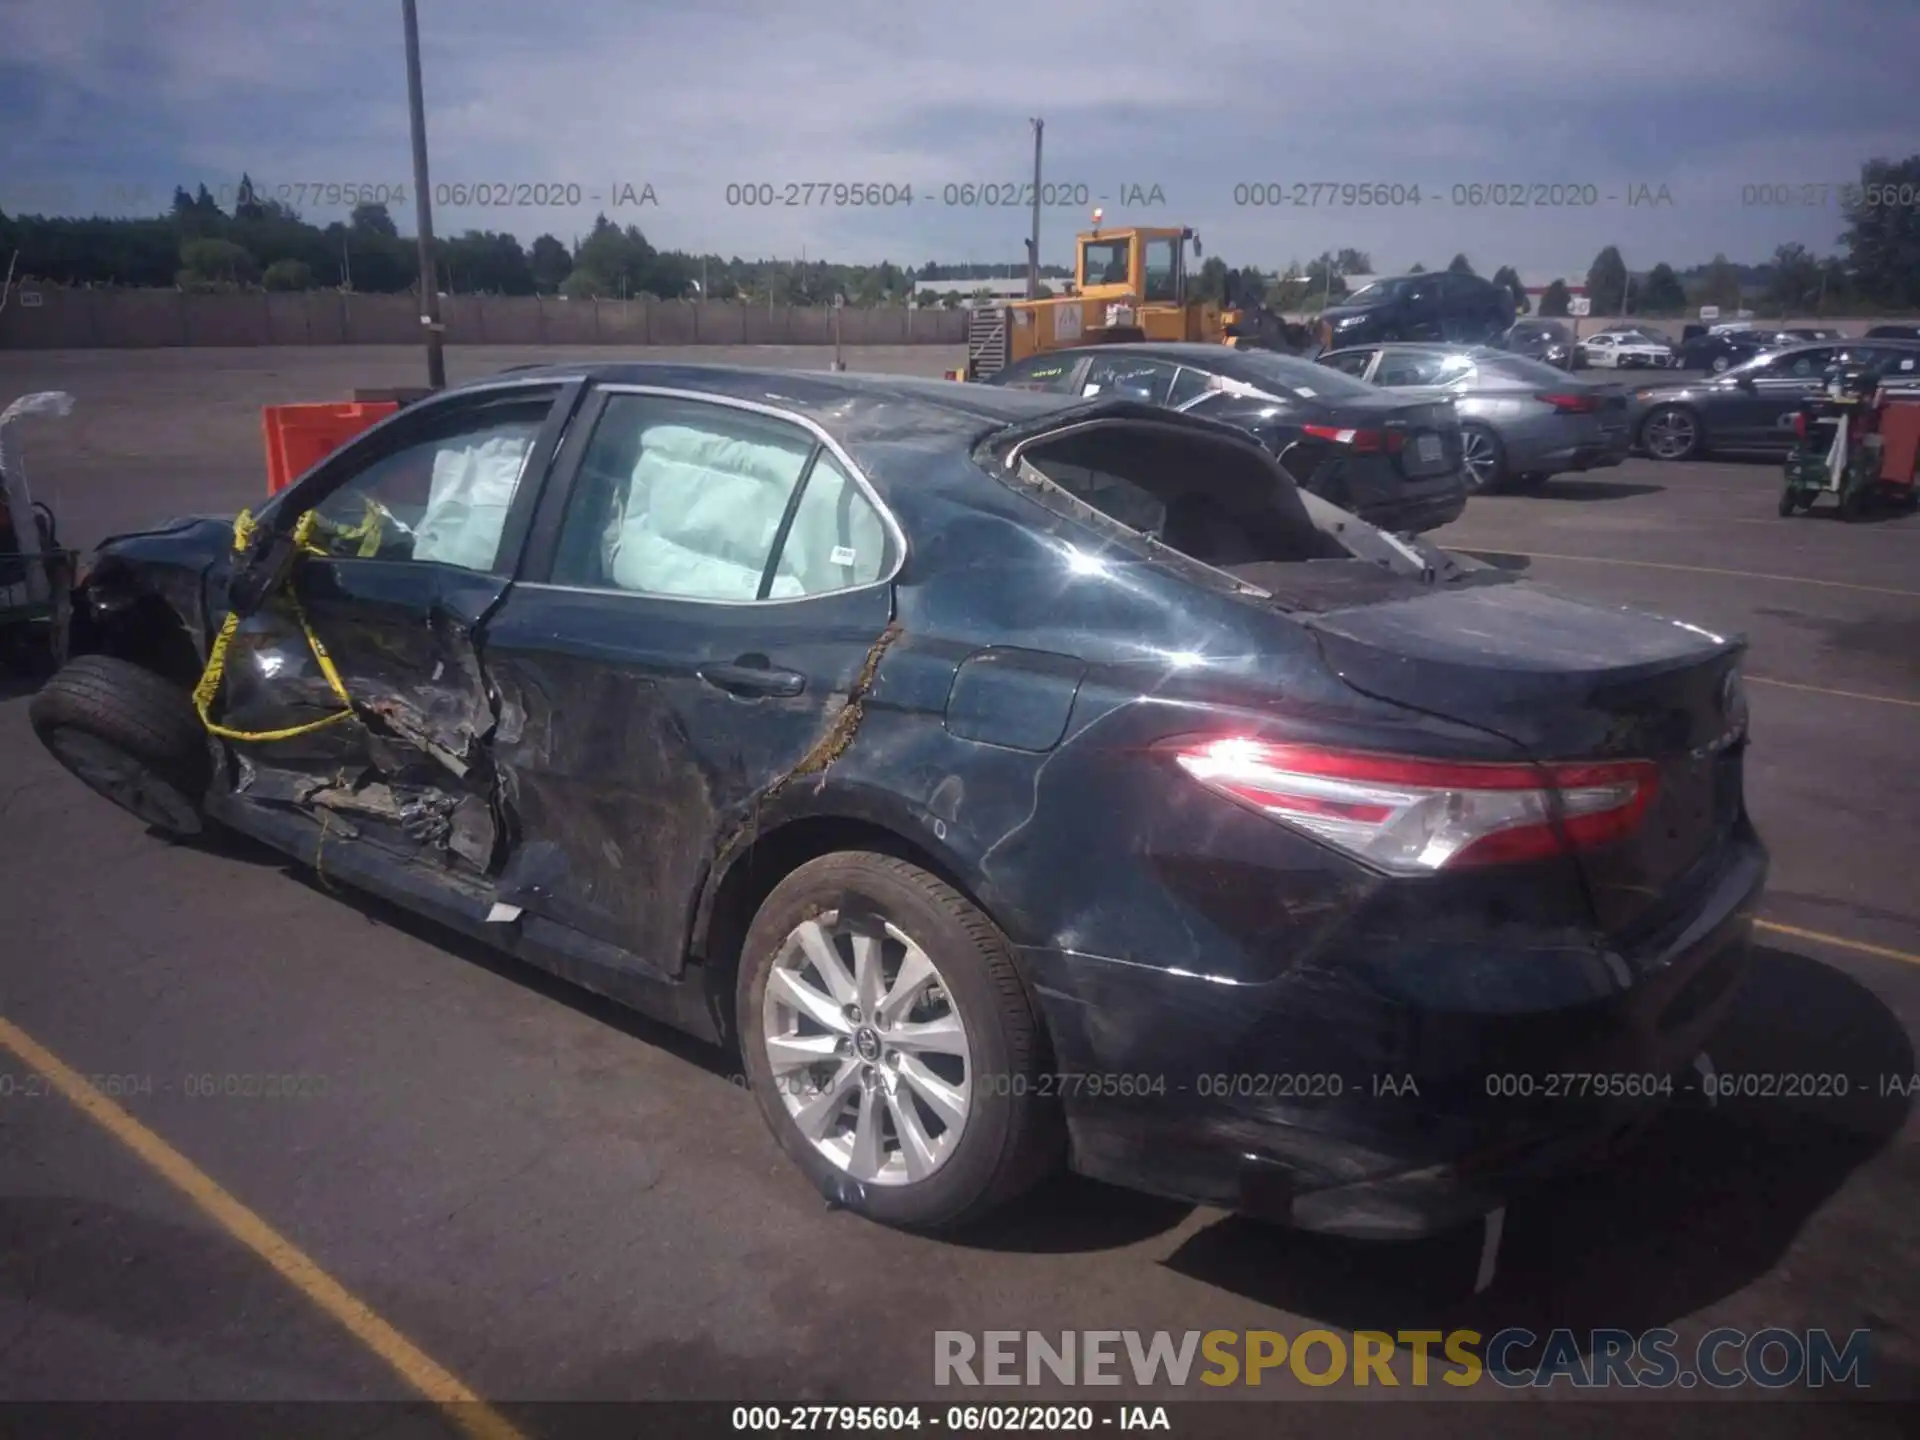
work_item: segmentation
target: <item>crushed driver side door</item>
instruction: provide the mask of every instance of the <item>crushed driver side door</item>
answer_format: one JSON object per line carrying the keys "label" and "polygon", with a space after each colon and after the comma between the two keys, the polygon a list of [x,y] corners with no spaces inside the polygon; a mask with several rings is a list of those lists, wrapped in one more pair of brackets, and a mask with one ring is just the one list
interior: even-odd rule
{"label": "crushed driver side door", "polygon": [[[530,517],[578,385],[504,382],[412,406],[350,444],[263,511],[260,523],[280,531],[311,511],[311,546],[294,560],[286,584],[240,624],[228,649],[217,721],[225,730],[231,798],[246,807],[297,813],[325,827],[326,843],[364,843],[480,888],[500,862],[505,826],[490,755],[495,702],[478,654],[477,632],[510,587]],[[331,661],[341,686],[336,690],[313,642]]]}

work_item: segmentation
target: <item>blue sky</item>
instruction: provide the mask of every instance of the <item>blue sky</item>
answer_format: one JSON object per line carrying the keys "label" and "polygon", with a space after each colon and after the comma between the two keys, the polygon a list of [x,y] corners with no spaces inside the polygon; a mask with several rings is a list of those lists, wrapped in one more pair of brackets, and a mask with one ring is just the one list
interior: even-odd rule
{"label": "blue sky", "polygon": [[[600,207],[663,247],[856,261],[1019,260],[1027,210],[945,203],[947,185],[1022,185],[1031,175],[1030,115],[1046,117],[1046,178],[1105,197],[1108,221],[1194,225],[1211,255],[1271,267],[1348,244],[1369,252],[1380,270],[1440,265],[1463,249],[1483,274],[1506,262],[1529,272],[1581,273],[1602,244],[1619,244],[1630,265],[1764,258],[1784,240],[1830,250],[1843,226],[1835,194],[1801,188],[1856,183],[1862,159],[1920,152],[1910,64],[1920,52],[1920,7],[1907,0],[1358,0],[1307,6],[1248,0],[1145,4],[1126,0],[788,3],[632,0],[419,0],[433,182],[580,186],[581,205],[437,206],[438,232],[485,228],[576,237]],[[123,212],[163,205],[177,182],[229,194],[244,169],[263,187],[406,185],[395,219],[410,234],[413,197],[398,0],[0,0],[0,209]],[[913,204],[729,206],[728,184],[801,185],[811,182],[911,185]],[[1418,184],[1422,201],[1375,207],[1237,205],[1236,185]],[[1455,203],[1455,188],[1476,182],[1590,185],[1598,205],[1542,208]],[[1043,255],[1062,261],[1087,217],[1070,190],[1043,215]],[[302,213],[321,222],[345,213],[309,192]],[[1792,204],[1760,203],[1753,185],[1790,185]],[[613,207],[620,185],[657,203]],[[1131,188],[1164,203],[1124,205]]]}

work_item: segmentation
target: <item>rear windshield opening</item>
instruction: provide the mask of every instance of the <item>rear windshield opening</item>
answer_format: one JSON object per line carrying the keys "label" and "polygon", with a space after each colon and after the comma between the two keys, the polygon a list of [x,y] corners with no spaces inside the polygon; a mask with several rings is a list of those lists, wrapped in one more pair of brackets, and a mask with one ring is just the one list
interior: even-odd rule
{"label": "rear windshield opening", "polygon": [[1120,424],[1093,427],[1034,445],[1022,452],[1025,459],[1062,490],[1116,522],[1214,569],[1232,572],[1236,567],[1352,556],[1344,545],[1315,526],[1296,490],[1262,455],[1238,445],[1146,425]]}

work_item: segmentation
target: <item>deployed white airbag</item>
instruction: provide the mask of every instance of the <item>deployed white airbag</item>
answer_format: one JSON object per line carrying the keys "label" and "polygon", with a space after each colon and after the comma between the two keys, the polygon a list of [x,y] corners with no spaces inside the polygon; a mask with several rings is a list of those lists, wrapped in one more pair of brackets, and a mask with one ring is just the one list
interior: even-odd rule
{"label": "deployed white airbag", "polygon": [[446,563],[482,571],[492,568],[507,516],[534,434],[533,426],[496,432],[483,440],[440,450],[435,456],[428,503],[415,533],[413,559]]}
{"label": "deployed white airbag", "polygon": [[[607,574],[616,587],[641,593],[741,600],[754,598],[783,513],[808,453],[807,446],[766,444],[678,425],[660,425],[646,430],[623,512],[614,518],[607,537]],[[778,576],[771,594],[788,597],[802,591],[796,579]]]}

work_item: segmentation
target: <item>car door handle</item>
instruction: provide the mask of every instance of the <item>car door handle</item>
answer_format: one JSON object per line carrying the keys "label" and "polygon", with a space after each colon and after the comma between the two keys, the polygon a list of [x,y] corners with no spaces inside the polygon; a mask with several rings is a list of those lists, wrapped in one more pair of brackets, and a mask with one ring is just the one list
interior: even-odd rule
{"label": "car door handle", "polygon": [[758,664],[748,663],[744,660],[730,664],[714,664],[703,666],[697,672],[702,680],[719,689],[744,697],[791,697],[800,695],[805,689],[805,677],[797,672],[770,666],[763,662]]}

